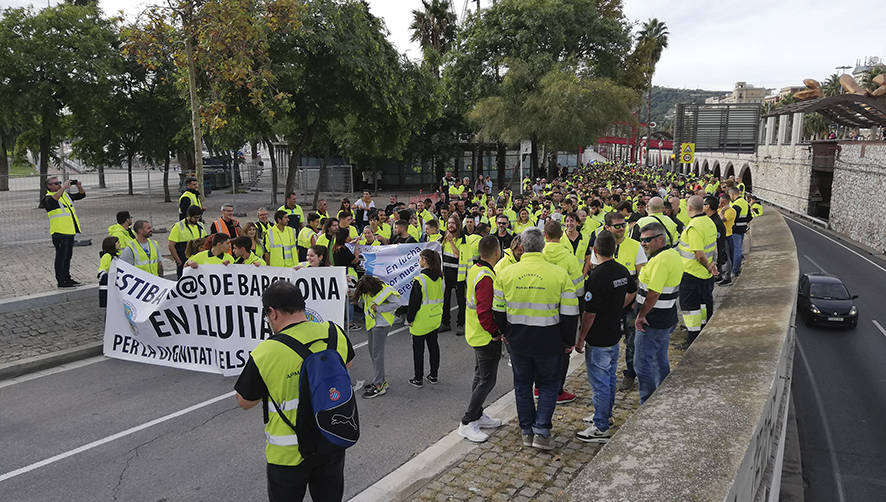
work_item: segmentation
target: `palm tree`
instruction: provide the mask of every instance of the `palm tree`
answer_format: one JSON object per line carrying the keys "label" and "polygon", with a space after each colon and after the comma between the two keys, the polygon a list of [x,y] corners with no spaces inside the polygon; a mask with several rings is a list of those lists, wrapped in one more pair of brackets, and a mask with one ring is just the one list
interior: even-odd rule
{"label": "palm tree", "polygon": [[822,85],[822,91],[824,96],[828,97],[838,95],[842,93],[842,86],[839,81],[840,75],[834,73],[828,77]]}
{"label": "palm tree", "polygon": [[439,54],[447,52],[455,38],[457,22],[457,17],[449,8],[449,0],[422,0],[423,10],[412,10],[413,20],[409,27],[412,32],[411,41],[418,42],[424,51],[432,49]]}
{"label": "palm tree", "polygon": [[[656,65],[660,59],[664,48],[668,47],[668,37],[669,33],[666,24],[656,18],[650,18],[643,26],[638,35],[638,44],[645,45],[649,55],[648,80],[647,103],[647,124],[649,124],[651,119],[651,109],[652,79]],[[647,125],[647,138],[651,131]]]}

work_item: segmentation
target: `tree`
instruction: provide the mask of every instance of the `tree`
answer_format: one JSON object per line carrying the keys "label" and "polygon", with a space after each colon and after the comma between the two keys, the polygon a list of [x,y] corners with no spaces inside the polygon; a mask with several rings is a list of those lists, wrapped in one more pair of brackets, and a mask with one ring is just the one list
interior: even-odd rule
{"label": "tree", "polygon": [[669,33],[664,22],[660,21],[656,18],[650,18],[643,26],[638,35],[638,46],[642,46],[645,48],[649,58],[648,64],[647,107],[646,121],[647,125],[647,138],[651,132],[651,129],[648,125],[651,121],[652,78],[657,64],[661,57],[664,48],[668,47],[668,37]]}
{"label": "tree", "polygon": [[422,0],[423,10],[412,10],[413,19],[409,28],[412,32],[411,41],[418,42],[424,53],[425,60],[434,70],[438,78],[442,55],[449,50],[456,36],[457,26],[457,16],[450,10],[448,1],[440,0]]}
{"label": "tree", "polygon": [[15,35],[4,55],[18,62],[20,69],[5,84],[9,86],[8,91],[16,93],[21,97],[19,113],[27,116],[26,122],[39,139],[41,192],[48,174],[49,161],[64,125],[62,119],[67,114],[76,114],[93,106],[95,96],[101,96],[101,91],[110,77],[114,65],[117,19],[104,19],[95,2],[84,6],[63,4],[36,12],[32,8],[4,10],[0,32],[11,30]]}
{"label": "tree", "polygon": [[827,97],[833,96],[837,95],[842,94],[842,86],[839,81],[840,75],[834,73],[827,78],[822,85],[823,94]]}
{"label": "tree", "polygon": [[[444,78],[449,77],[455,95],[463,100],[468,111],[488,95],[508,99],[538,93],[540,80],[560,64],[581,71],[585,78],[623,80],[628,69],[626,56],[631,46],[629,25],[623,15],[620,2],[599,2],[595,0],[502,0],[466,20],[463,30],[450,54],[451,60],[444,70]],[[505,85],[498,74],[513,71],[513,64],[521,65],[521,74],[514,77],[502,93],[497,88]],[[534,150],[530,158],[531,176],[536,176],[537,167],[538,135],[529,135]],[[470,113],[475,119],[492,120],[497,114]],[[534,123],[536,116],[528,116],[527,120]],[[480,123],[481,129],[488,124]]]}

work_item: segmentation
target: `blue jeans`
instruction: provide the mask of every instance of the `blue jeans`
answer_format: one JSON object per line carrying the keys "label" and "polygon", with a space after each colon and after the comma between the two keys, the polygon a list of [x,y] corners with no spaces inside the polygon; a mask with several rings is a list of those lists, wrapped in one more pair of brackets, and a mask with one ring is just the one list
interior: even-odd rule
{"label": "blue jeans", "polygon": [[668,347],[670,335],[675,326],[663,329],[646,326],[643,331],[637,331],[635,337],[635,347],[634,364],[637,374],[641,403],[645,402],[669,373]]}
{"label": "blue jeans", "polygon": [[594,410],[593,423],[599,431],[606,431],[609,427],[609,420],[612,415],[616,392],[617,370],[619,355],[619,344],[609,347],[588,347],[585,353],[586,365],[588,372],[589,383],[593,391],[593,402]]}
{"label": "blue jeans", "polygon": [[635,338],[635,325],[636,313],[631,309],[623,313],[622,318],[622,327],[624,335],[625,347],[625,356],[626,364],[623,373],[624,377],[631,378],[636,378],[636,372],[634,366]]}
{"label": "blue jeans", "polygon": [[730,238],[732,243],[733,253],[733,275],[740,274],[741,270],[743,238],[744,234],[733,233],[733,234]]}
{"label": "blue jeans", "polygon": [[[537,355],[533,356],[518,354],[508,347],[513,374],[515,398],[519,424],[523,434],[535,434],[545,436],[549,436],[558,392],[560,386],[561,358],[560,354],[548,355]],[[533,382],[539,391],[539,396],[536,409],[533,393]]]}

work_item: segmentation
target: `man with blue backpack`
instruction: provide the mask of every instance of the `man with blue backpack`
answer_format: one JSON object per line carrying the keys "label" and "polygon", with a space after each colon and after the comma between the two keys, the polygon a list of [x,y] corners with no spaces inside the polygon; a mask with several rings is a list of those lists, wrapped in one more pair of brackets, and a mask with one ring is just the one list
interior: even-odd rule
{"label": "man with blue backpack", "polygon": [[345,448],[354,445],[359,437],[359,419],[347,369],[354,357],[354,348],[341,328],[333,323],[317,323],[306,320],[305,301],[299,289],[288,281],[277,281],[267,288],[262,296],[265,318],[275,334],[254,349],[235,386],[238,403],[242,409],[249,409],[264,401],[268,491],[269,501],[302,500],[308,488],[314,501],[341,501],[343,496]]}

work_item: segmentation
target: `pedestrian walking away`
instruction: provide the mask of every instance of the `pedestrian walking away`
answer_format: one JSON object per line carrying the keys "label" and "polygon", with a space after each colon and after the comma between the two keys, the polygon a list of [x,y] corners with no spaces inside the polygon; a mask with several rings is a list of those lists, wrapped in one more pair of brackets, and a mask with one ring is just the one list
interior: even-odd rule
{"label": "pedestrian walking away", "polygon": [[486,235],[478,243],[479,261],[469,269],[467,277],[467,290],[465,340],[473,348],[475,357],[475,367],[469,403],[458,429],[458,433],[472,442],[485,442],[489,436],[480,429],[496,428],[502,426],[502,421],[488,416],[483,410],[483,404],[496,384],[498,365],[501,357],[502,345],[502,332],[496,323],[492,311],[494,279],[495,274],[491,266],[499,260],[501,254],[499,240],[493,235]]}

